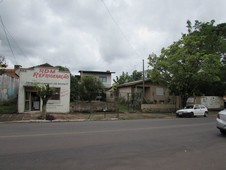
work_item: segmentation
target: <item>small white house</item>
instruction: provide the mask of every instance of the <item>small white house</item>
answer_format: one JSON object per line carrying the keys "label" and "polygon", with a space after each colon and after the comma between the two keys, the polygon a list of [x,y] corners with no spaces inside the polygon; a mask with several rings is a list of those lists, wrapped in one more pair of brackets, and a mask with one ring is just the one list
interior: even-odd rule
{"label": "small white house", "polygon": [[41,98],[37,95],[37,92],[34,87],[37,84],[49,84],[50,86],[55,88],[55,92],[54,94],[49,100],[47,104],[47,112],[62,113],[68,113],[70,110],[70,74],[69,72],[65,72],[59,71],[59,69],[50,65],[46,63],[46,64],[41,65],[30,68],[20,68],[19,73],[20,81],[19,79],[18,101],[18,111],[19,113],[30,112],[38,112],[42,111],[42,102]]}

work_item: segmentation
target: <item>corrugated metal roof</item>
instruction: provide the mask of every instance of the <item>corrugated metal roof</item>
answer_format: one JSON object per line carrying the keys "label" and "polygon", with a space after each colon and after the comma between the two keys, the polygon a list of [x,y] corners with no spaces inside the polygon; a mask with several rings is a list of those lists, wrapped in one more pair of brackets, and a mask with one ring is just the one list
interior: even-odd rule
{"label": "corrugated metal roof", "polygon": [[12,77],[17,79],[20,77],[16,74],[15,69],[4,69],[3,68],[4,72],[3,74],[8,75],[6,76]]}
{"label": "corrugated metal roof", "polygon": [[[118,87],[126,87],[136,85],[144,83],[143,82],[143,80],[136,80],[138,81],[134,81],[122,84],[119,84]],[[146,80],[144,81],[146,82],[153,82],[149,79],[148,79]]]}

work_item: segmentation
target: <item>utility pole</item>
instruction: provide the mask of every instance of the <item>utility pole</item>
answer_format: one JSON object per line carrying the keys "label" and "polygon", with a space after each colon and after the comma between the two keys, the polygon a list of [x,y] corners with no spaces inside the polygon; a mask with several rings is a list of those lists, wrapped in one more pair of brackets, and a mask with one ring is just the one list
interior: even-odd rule
{"label": "utility pole", "polygon": [[145,81],[144,68],[144,58],[143,60],[143,84],[142,97],[142,103],[144,103],[144,99],[145,89]]}

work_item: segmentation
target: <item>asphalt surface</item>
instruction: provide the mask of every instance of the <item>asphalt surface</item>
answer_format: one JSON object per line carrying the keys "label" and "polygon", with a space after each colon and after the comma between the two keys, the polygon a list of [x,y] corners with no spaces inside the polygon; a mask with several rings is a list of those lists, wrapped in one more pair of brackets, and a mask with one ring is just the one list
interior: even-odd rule
{"label": "asphalt surface", "polygon": [[136,120],[120,121],[96,121],[74,122],[36,123],[0,123],[0,170],[23,169],[77,169],[116,170],[120,169],[125,170],[137,169],[146,170],[200,170],[226,170],[226,137],[220,134],[215,125],[216,124],[214,116],[207,118],[195,118],[161,119]]}

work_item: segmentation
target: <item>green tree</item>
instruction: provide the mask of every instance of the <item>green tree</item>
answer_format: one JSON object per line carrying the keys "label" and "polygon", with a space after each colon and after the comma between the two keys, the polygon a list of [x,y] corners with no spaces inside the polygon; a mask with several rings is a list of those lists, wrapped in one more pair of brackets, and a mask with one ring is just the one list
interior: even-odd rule
{"label": "green tree", "polygon": [[137,70],[134,70],[131,76],[131,80],[133,81],[142,80],[142,76],[143,76],[142,72],[138,72]]}
{"label": "green tree", "polygon": [[[152,80],[161,83],[167,84],[171,92],[182,97],[182,104],[185,105],[186,101],[189,96],[205,94],[208,92],[209,87],[215,84],[215,86],[219,87],[222,85],[220,76],[222,65],[220,61],[220,57],[222,53],[221,42],[222,44],[222,37],[218,34],[214,25],[214,21],[202,23],[196,20],[194,26],[189,20],[187,23],[188,33],[182,35],[181,39],[175,42],[167,48],[163,48],[159,57],[153,55],[149,55],[149,63],[152,67],[150,74]],[[207,88],[202,88],[205,86]]]}
{"label": "green tree", "polygon": [[77,77],[72,75],[71,74],[70,90],[71,88],[70,96],[70,100],[71,102],[75,101],[79,99],[79,82]]}
{"label": "green tree", "polygon": [[6,61],[4,56],[0,56],[0,67],[2,67],[6,68],[7,66]]}
{"label": "green tree", "polygon": [[116,76],[116,79],[113,79],[114,83],[114,84],[119,85],[117,84],[122,84],[134,81],[141,80],[142,78],[142,72],[138,72],[137,70],[134,70],[130,76],[128,73],[129,72],[122,72],[122,75],[118,76]]}
{"label": "green tree", "polygon": [[80,96],[82,100],[86,100],[90,101],[93,100],[100,94],[104,91],[104,86],[101,81],[97,80],[95,77],[91,76],[86,76],[81,79],[80,90]]}
{"label": "green tree", "polygon": [[53,94],[54,92],[54,88],[49,86],[49,84],[35,84],[35,86],[34,86],[37,91],[37,95],[41,98],[43,103],[42,106],[42,119],[46,119],[47,114],[46,113],[46,106],[48,101]]}
{"label": "green tree", "polygon": [[226,82],[226,23],[223,23],[216,26],[216,30],[217,34],[221,37],[220,41],[221,39],[220,47],[219,47],[222,52],[222,56],[221,60],[223,64],[223,68],[221,70],[221,78],[224,83]]}
{"label": "green tree", "polygon": [[61,66],[57,66],[55,67],[59,69],[59,71],[63,71],[70,72],[70,71],[67,67]]}
{"label": "green tree", "polygon": [[123,84],[131,81],[131,76],[127,73],[129,72],[122,72],[122,75],[118,76],[116,76],[116,79],[113,79],[114,83],[117,84]]}

